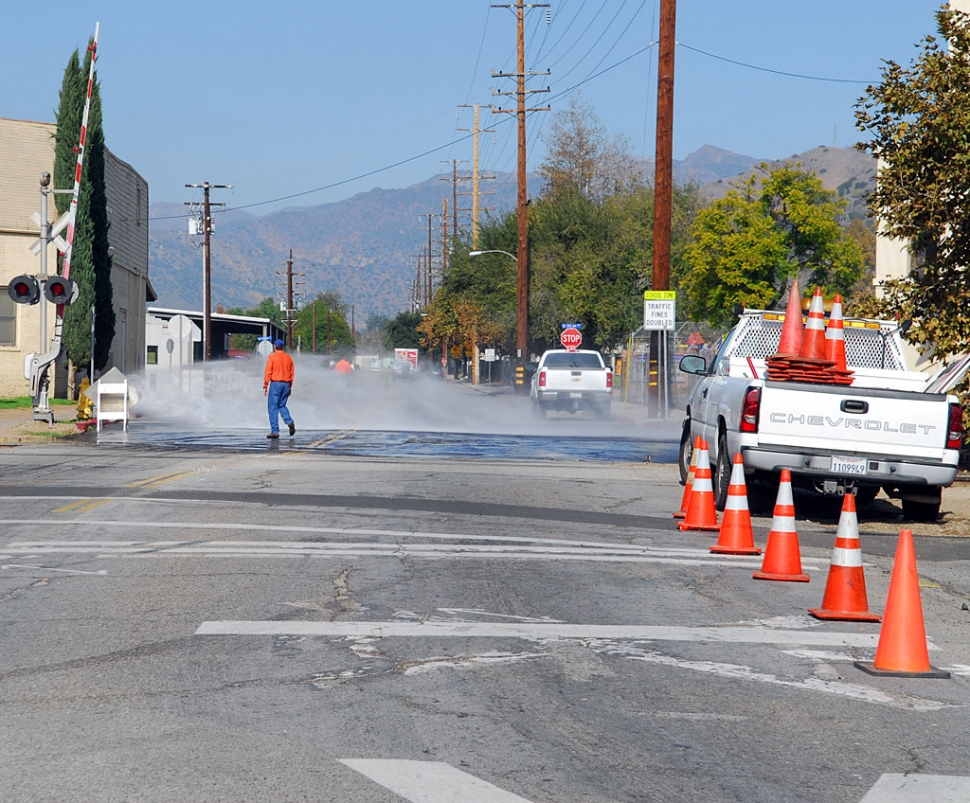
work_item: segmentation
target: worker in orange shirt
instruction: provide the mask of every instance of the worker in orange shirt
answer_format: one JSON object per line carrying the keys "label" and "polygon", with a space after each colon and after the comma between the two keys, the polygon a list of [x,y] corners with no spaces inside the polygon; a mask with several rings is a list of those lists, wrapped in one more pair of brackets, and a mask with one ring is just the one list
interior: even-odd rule
{"label": "worker in orange shirt", "polygon": [[278,338],[274,344],[274,350],[267,359],[264,372],[264,393],[268,400],[268,412],[271,430],[266,438],[275,439],[279,438],[279,418],[281,415],[289,430],[289,435],[293,436],[296,430],[295,425],[286,405],[291,392],[295,373],[294,363],[291,357],[283,351],[284,341]]}

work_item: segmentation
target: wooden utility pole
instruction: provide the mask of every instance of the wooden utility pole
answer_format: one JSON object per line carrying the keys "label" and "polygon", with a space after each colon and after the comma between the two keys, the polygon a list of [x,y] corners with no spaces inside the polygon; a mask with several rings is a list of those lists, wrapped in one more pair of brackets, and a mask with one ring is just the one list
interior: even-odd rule
{"label": "wooden utility pole", "polygon": [[[201,184],[185,184],[189,188],[203,188],[204,198],[202,212],[202,224],[204,237],[203,266],[204,277],[203,282],[203,357],[205,361],[211,361],[211,233],[214,229],[211,215],[213,206],[225,208],[225,204],[210,204],[210,189],[231,189],[233,185],[212,184],[205,182]],[[189,202],[190,208],[197,205]]]}
{"label": "wooden utility pole", "polygon": [[[516,79],[516,88],[514,92],[495,93],[501,95],[515,94],[517,100],[515,112],[517,119],[518,147],[517,180],[517,324],[515,389],[521,392],[525,390],[525,364],[528,359],[528,286],[529,274],[526,148],[526,111],[548,111],[549,107],[528,109],[526,105],[526,78],[530,75],[549,75],[548,71],[543,73],[526,73],[525,62],[524,21],[526,5],[523,0],[518,0],[514,6],[495,4],[491,7],[515,9],[517,23],[517,68],[515,73],[492,73],[492,77],[507,77]],[[528,8],[548,8],[548,4],[537,4],[529,3]],[[503,108],[492,112],[513,112]],[[534,92],[550,92],[546,89]]]}
{"label": "wooden utility pole", "polygon": [[287,261],[287,311],[288,347],[292,348],[293,344],[293,329],[294,321],[293,314],[294,310],[293,297],[293,269],[292,248],[289,251],[289,257]]}
{"label": "wooden utility pole", "polygon": [[458,227],[458,223],[457,219],[458,211],[458,204],[457,200],[458,192],[458,184],[464,177],[458,176],[457,166],[460,162],[466,160],[452,160],[449,162],[443,162],[443,163],[452,165],[452,177],[443,177],[439,180],[445,180],[453,182],[452,183],[453,230],[457,235]]}
{"label": "wooden utility pole", "polygon": [[[472,186],[472,206],[471,210],[472,220],[472,250],[478,250],[480,199],[481,192],[479,183],[481,179],[489,180],[494,179],[493,175],[481,176],[479,166],[479,133],[493,133],[495,129],[480,129],[479,118],[480,104],[469,105],[464,104],[458,108],[470,107],[474,109],[474,123],[471,129],[460,128],[457,130],[471,131],[473,135]],[[457,226],[454,232],[457,236]]]}
{"label": "wooden utility pole", "polygon": [[442,248],[441,271],[443,277],[447,268],[448,240],[448,199],[446,198],[443,203],[443,219],[442,223],[443,227],[442,236]]}
{"label": "wooden utility pole", "polygon": [[[658,73],[653,244],[654,249],[652,283],[652,290],[668,290],[670,285],[673,143],[674,77],[676,0],[660,0],[660,32],[658,62]],[[657,414],[666,399],[668,385],[665,331],[654,331],[652,335],[648,387],[648,409]]]}

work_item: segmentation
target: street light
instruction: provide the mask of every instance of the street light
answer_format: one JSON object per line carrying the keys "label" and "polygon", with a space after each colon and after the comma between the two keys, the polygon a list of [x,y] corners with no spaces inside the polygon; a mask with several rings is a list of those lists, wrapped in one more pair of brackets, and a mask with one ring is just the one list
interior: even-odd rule
{"label": "street light", "polygon": [[512,254],[506,251],[494,249],[495,250],[477,250],[469,252],[469,257],[475,257],[479,256],[483,254],[496,253],[500,253],[505,255],[509,257],[517,262],[517,258]]}

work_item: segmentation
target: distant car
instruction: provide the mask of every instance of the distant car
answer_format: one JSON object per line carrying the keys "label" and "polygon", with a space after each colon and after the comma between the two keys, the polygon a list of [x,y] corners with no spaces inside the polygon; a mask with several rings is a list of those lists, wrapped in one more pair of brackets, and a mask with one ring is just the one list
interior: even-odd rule
{"label": "distant car", "polygon": [[392,376],[394,380],[409,380],[413,378],[414,372],[414,368],[411,362],[407,360],[395,360],[392,365]]}
{"label": "distant car", "polygon": [[381,362],[378,358],[370,362],[370,370],[375,371],[381,371]]}

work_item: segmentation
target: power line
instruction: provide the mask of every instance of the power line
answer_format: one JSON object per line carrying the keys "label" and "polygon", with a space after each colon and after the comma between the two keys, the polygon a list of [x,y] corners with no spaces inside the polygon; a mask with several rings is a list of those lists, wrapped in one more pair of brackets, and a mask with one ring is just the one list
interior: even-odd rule
{"label": "power line", "polygon": [[[379,174],[449,148],[459,143],[471,139],[472,134],[456,137],[449,142],[384,166],[329,184],[288,195],[234,207],[227,208],[228,212],[248,209],[302,197],[355,182],[361,179]],[[873,81],[819,77],[761,67],[714,54],[678,41],[678,46],[715,59],[753,70],[804,80],[812,80],[821,82],[868,85]],[[658,43],[652,42],[616,62],[564,89],[549,96],[550,103],[559,99],[587,83],[596,79],[655,47]],[[192,215],[169,215],[149,218],[149,221],[184,219]],[[496,121],[496,125],[507,125],[511,120]],[[499,146],[499,152],[504,151],[504,146]],[[509,136],[514,129],[509,127]]]}
{"label": "power line", "polygon": [[714,54],[678,41],[676,44],[681,47],[717,60],[758,71],[806,80],[824,82],[868,85],[876,82],[850,79],[829,78],[795,73],[772,69],[758,66]]}

